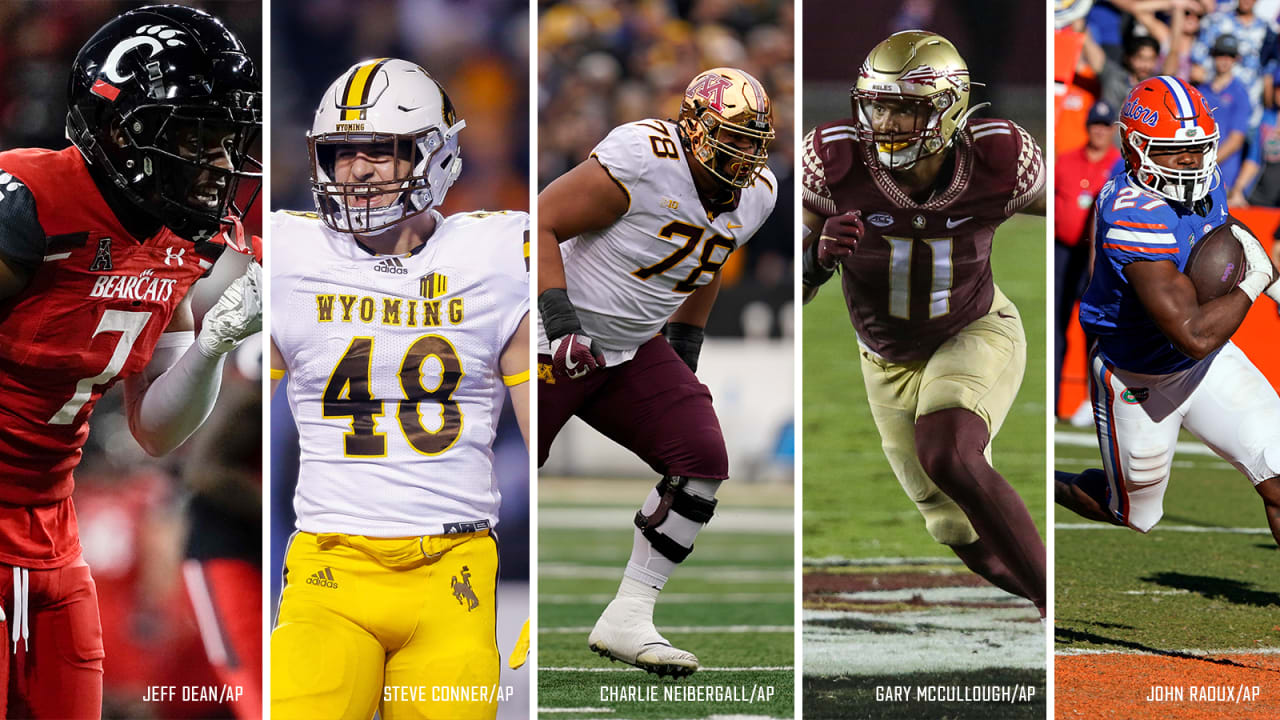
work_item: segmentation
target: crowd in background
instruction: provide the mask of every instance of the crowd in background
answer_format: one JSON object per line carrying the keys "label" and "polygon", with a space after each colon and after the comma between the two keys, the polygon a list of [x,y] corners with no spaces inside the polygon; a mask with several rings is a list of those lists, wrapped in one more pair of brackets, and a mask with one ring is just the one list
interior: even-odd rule
{"label": "crowd in background", "polygon": [[[1280,93],[1276,92],[1280,79],[1280,0],[1058,0],[1056,4],[1055,71],[1056,89],[1055,256],[1057,384],[1060,388],[1069,325],[1075,305],[1087,286],[1090,270],[1093,203],[1105,182],[1125,171],[1115,123],[1132,86],[1157,75],[1176,76],[1197,88],[1213,112],[1220,138],[1217,153],[1221,184],[1231,208],[1280,207]],[[1084,426],[1093,420],[1085,402],[1072,420]]]}
{"label": "crowd in background", "polygon": [[778,178],[778,200],[772,217],[745,247],[735,252],[722,271],[724,287],[706,331],[713,335],[781,336],[790,334],[789,311],[792,294],[794,147],[793,6],[786,0],[685,0],[637,0],[633,2],[572,1],[539,3],[538,185],[539,189],[588,157],[593,147],[617,125],[646,118],[675,119],[688,83],[701,71],[720,66],[737,67],[755,76],[772,98],[776,138],[769,149],[769,166]]}

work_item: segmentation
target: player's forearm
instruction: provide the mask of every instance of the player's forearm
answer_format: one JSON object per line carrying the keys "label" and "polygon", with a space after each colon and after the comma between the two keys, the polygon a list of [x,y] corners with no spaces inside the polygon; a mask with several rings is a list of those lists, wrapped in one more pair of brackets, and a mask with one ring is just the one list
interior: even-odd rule
{"label": "player's forearm", "polygon": [[1184,322],[1177,326],[1165,330],[1166,335],[1180,351],[1196,360],[1203,359],[1224,345],[1236,332],[1253,303],[1243,290],[1236,289],[1225,295],[1202,305],[1198,309],[1188,313]]}
{"label": "player's forearm", "polygon": [[705,328],[719,290],[721,282],[719,274],[708,284],[697,289],[684,301],[670,317],[669,321],[675,323],[683,323],[700,328]]}
{"label": "player's forearm", "polygon": [[180,446],[208,417],[218,396],[225,355],[211,356],[200,351],[199,344],[192,343],[173,364],[152,380],[147,380],[147,372],[126,380],[126,403],[131,433],[145,451],[152,456],[164,455]]}
{"label": "player's forearm", "polygon": [[1244,141],[1244,134],[1239,131],[1232,131],[1221,145],[1217,157],[1219,163],[1229,158],[1242,148]]}
{"label": "player's forearm", "polygon": [[537,232],[538,254],[538,295],[548,289],[557,288],[563,289],[567,287],[563,263],[559,247],[559,240],[552,228],[540,225]]}

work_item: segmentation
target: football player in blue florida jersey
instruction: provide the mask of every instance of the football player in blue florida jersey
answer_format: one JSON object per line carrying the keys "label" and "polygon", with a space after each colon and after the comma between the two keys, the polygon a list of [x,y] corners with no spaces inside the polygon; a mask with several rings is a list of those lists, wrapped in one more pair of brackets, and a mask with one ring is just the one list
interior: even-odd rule
{"label": "football player in blue florida jersey", "polygon": [[1244,248],[1245,277],[1233,291],[1200,305],[1191,279],[1183,273],[1192,247],[1202,237],[1230,220],[1216,162],[1218,128],[1201,94],[1182,80],[1162,75],[1135,86],[1122,109],[1120,124],[1126,173],[1108,183],[1097,198],[1093,279],[1081,303],[1080,318],[1085,331],[1096,339],[1090,355],[1091,396],[1104,468],[1055,475],[1056,502],[1085,517],[1147,532],[1159,521],[1179,430],[1184,427],[1248,477],[1264,502],[1270,530],[1280,544],[1280,397],[1265,377],[1230,340],[1260,293],[1280,302],[1280,282],[1264,248],[1245,228],[1233,224],[1231,234]]}

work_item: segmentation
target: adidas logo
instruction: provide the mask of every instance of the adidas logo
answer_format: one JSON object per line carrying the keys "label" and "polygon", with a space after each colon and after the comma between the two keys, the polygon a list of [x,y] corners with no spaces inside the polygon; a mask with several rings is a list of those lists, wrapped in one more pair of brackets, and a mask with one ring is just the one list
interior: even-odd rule
{"label": "adidas logo", "polygon": [[306,583],[318,586],[336,589],[338,585],[330,568],[324,569],[313,574],[306,579]]}
{"label": "adidas logo", "polygon": [[392,274],[408,274],[408,270],[404,266],[399,257],[391,257],[381,261],[374,266],[374,271]]}

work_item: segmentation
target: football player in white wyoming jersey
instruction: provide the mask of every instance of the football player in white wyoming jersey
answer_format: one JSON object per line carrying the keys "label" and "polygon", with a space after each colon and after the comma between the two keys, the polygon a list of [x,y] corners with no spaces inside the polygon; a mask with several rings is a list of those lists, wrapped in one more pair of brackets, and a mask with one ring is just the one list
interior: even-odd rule
{"label": "football player in white wyoming jersey", "polygon": [[[272,716],[278,718],[385,718],[494,718],[495,694],[460,691],[497,686],[500,656],[495,641],[496,542],[491,535],[500,500],[494,476],[492,442],[507,393],[528,441],[528,215],[517,212],[477,212],[443,216],[435,210],[460,172],[458,133],[464,127],[442,87],[421,67],[399,59],[379,59],[356,64],[334,82],[321,101],[309,139],[317,214],[275,213],[272,218],[272,379],[287,376],[287,397],[299,430],[300,460],[295,505],[297,529],[286,555],[284,588],[272,637]],[[421,692],[426,685],[450,692]]]}
{"label": "football player in white wyoming jersey", "polygon": [[695,376],[704,328],[720,286],[719,270],[732,251],[748,241],[774,209],[777,182],[764,163],[774,135],[769,97],[756,78],[736,68],[717,68],[700,73],[688,87],[676,122],[651,119],[618,126],[596,146],[589,158],[548,185],[538,197],[539,328],[539,465],[545,462],[551,443],[565,422],[574,414],[645,461],[661,478],[635,517],[633,549],[618,592],[591,631],[587,644],[597,653],[661,675],[686,676],[699,668],[694,654],[671,646],[655,629],[652,618],[655,601],[672,571],[692,550],[696,534],[713,517],[718,487],[729,475],[725,444],[709,391]]}

